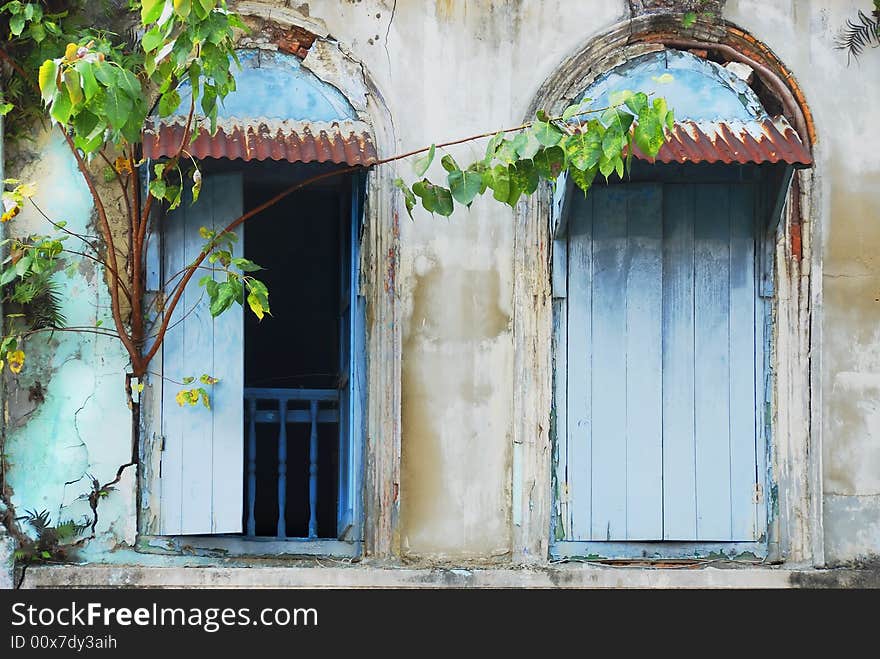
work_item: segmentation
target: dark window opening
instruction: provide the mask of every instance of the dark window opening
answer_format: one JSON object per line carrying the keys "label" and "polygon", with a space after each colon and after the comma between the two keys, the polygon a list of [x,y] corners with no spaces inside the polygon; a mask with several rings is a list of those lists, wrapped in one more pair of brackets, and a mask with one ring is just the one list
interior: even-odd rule
{"label": "dark window opening", "polygon": [[[260,321],[251,313],[245,313],[244,344],[245,401],[245,478],[244,527],[246,535],[297,538],[337,538],[337,514],[339,493],[340,417],[339,391],[348,380],[348,355],[341,350],[350,328],[346,300],[349,271],[350,201],[351,179],[346,174],[297,192],[247,222],[243,239],[245,256],[265,269],[254,274],[265,282],[270,292],[271,315]],[[244,207],[246,211],[266,201],[290,185],[290,178],[273,180],[260,169],[244,175]],[[294,166],[301,177],[315,174],[318,166]],[[288,423],[282,428],[280,411],[286,405]],[[255,464],[250,465],[250,449],[255,449]],[[282,457],[286,457],[286,470],[280,469]],[[254,410],[256,423],[249,421]],[[313,443],[313,426],[318,437]]]}

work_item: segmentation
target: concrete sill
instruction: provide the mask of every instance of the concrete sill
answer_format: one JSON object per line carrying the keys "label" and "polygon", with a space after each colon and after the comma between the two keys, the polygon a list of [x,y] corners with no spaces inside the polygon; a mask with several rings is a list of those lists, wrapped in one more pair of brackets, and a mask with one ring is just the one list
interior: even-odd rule
{"label": "concrete sill", "polygon": [[570,564],[523,568],[426,568],[384,567],[361,564],[347,566],[301,567],[260,566],[254,567],[170,567],[90,564],[77,565],[34,566],[27,569],[21,588],[29,589],[52,588],[419,588],[665,588],[681,589],[730,588],[880,588],[880,569],[837,569],[823,570],[787,567],[718,567],[712,566],[656,568]]}

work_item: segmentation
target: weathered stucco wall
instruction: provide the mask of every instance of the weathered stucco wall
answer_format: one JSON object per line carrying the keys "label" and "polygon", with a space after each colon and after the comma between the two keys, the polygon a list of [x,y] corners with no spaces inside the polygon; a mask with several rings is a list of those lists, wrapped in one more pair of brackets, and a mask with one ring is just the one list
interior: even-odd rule
{"label": "weathered stucco wall", "polygon": [[[498,560],[512,551],[512,442],[515,388],[513,323],[514,223],[512,211],[479,199],[470,210],[445,219],[417,212],[415,220],[400,218],[400,251],[396,282],[402,321],[402,439],[400,549],[406,557],[430,560]],[[833,563],[879,555],[880,549],[880,261],[880,213],[877,208],[880,162],[875,153],[880,89],[872,83],[880,54],[866,51],[861,64],[846,65],[846,56],[832,47],[838,30],[867,0],[729,0],[723,15],[769,45],[793,72],[814,113],[818,134],[813,205],[814,344],[813,363],[821,379],[812,399],[823,449],[826,559]],[[304,4],[275,1],[250,5],[285,6],[309,18],[315,32],[336,40],[369,70],[390,111],[399,151],[519,124],[536,91],[564,58],[629,14],[629,2],[551,0],[314,0]],[[18,506],[77,516],[88,509],[77,497],[88,489],[87,472],[105,481],[128,456],[128,415],[122,390],[123,356],[120,348],[108,339],[59,335],[32,355],[15,388],[10,444]],[[62,214],[78,230],[87,230],[91,205],[60,142],[43,138],[34,148],[43,152],[21,175],[38,179],[38,204]],[[86,324],[109,315],[104,280],[93,268],[84,268],[63,280],[69,321]],[[134,531],[133,488],[129,475],[101,509],[100,528],[114,541],[132,541]],[[45,390],[44,403],[28,401],[28,389],[38,379]],[[452,151],[461,160],[480,154],[482,145]],[[405,162],[399,172],[409,180],[413,175]],[[37,223],[33,214],[18,221]]]}
{"label": "weathered stucco wall", "polygon": [[[92,476],[104,484],[113,479],[119,466],[129,461],[131,420],[123,388],[127,359],[118,340],[95,334],[64,331],[33,336],[27,343],[27,362],[19,375],[5,373],[9,422],[7,428],[7,450],[11,465],[9,479],[18,513],[48,511],[53,523],[69,519],[81,522],[92,515],[86,498],[92,488]],[[7,171],[14,171],[19,179],[36,182],[35,204],[53,221],[67,221],[66,230],[88,237],[97,235],[92,222],[93,203],[68,147],[57,131],[39,134],[33,143],[22,144],[7,164]],[[109,297],[103,271],[96,262],[71,256],[74,265],[56,277],[67,327],[93,328],[112,325]],[[135,530],[133,474],[128,473],[101,505],[96,540],[89,548],[90,553],[120,542],[133,542]],[[15,235],[54,233],[52,226],[30,205],[14,221]],[[64,249],[85,251],[80,240],[69,235]]]}
{"label": "weathered stucco wall", "polygon": [[749,0],[730,0],[725,15],[771,46],[796,76],[814,113],[818,130],[814,224],[819,230],[817,258],[821,259],[821,303],[812,313],[820,315],[820,352],[812,357],[820,367],[821,389],[813,392],[813,404],[819,406],[821,436],[824,471],[824,515],[826,561],[833,564],[880,555],[880,259],[880,208],[878,204],[880,169],[875,132],[880,104],[880,89],[873,82],[879,63],[876,52],[867,51],[861,61],[847,66],[845,54],[833,48],[838,29],[860,9],[867,11],[869,3],[844,0],[831,2],[793,0],[769,3]]}

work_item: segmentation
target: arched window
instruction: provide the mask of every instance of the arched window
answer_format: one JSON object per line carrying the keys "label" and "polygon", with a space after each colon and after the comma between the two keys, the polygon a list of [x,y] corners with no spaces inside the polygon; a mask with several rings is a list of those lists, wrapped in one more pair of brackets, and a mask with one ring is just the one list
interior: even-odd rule
{"label": "arched window", "polygon": [[611,104],[615,90],[639,90],[665,99],[675,112],[676,126],[655,160],[636,153],[630,175],[596,183],[586,196],[565,182],[558,186],[553,219],[554,373],[555,497],[552,553],[559,555],[643,556],[648,542],[653,555],[692,555],[696,543],[765,554],[767,515],[765,488],[769,398],[770,310],[773,238],[793,168],[811,164],[810,154],[783,116],[772,117],[743,78],[750,69],[724,66],[688,53],[666,49],[635,58],[597,78],[584,94],[597,108]]}
{"label": "arched window", "polygon": [[[199,543],[240,552],[249,540],[263,540],[249,551],[357,555],[361,539],[361,484],[365,395],[364,300],[359,294],[359,247],[364,195],[364,169],[377,159],[371,129],[339,90],[319,79],[294,56],[272,51],[242,50],[236,91],[228,95],[219,112],[215,135],[200,125],[187,151],[199,160],[205,181],[197,204],[185,198],[179,208],[160,218],[153,236],[158,246],[149,284],[156,295],[170,294],[181,272],[203,248],[200,226],[215,231],[300,180],[338,169],[346,171],[296,192],[237,228],[236,252],[266,268],[258,276],[269,285],[272,316],[261,322],[237,305],[213,319],[197,277],[187,286],[176,322],[171,325],[162,347],[162,378],[152,383],[162,389],[160,418],[153,420],[161,437],[159,536],[233,534]],[[176,153],[183,137],[191,96],[184,85],[179,108],[168,117],[153,119],[145,132],[144,156],[154,160]],[[210,409],[199,406],[182,409],[174,399],[183,379],[204,374],[217,378]],[[312,541],[290,549],[279,544],[293,539]]]}

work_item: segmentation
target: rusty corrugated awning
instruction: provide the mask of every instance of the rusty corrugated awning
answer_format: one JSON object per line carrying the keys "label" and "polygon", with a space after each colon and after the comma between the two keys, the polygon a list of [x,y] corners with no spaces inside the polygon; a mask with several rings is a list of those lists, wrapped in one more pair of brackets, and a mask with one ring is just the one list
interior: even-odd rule
{"label": "rusty corrugated awning", "polygon": [[652,162],[673,163],[775,163],[782,162],[792,165],[804,167],[812,165],[812,157],[796,132],[782,116],[763,120],[743,121],[687,121],[677,122],[669,133],[666,141],[655,158],[648,158],[636,148],[633,156]]}
{"label": "rusty corrugated awning", "polygon": [[[236,77],[236,89],[228,94],[218,108],[217,131],[211,136],[204,116],[194,128],[195,139],[183,146],[193,158],[219,158],[252,161],[270,160],[308,163],[313,162],[369,166],[377,161],[377,155],[370,127],[339,89],[320,79],[295,56],[273,51],[247,49],[237,51],[241,67]],[[190,86],[188,80],[178,89],[181,99],[177,108],[165,117],[152,116],[147,121],[143,135],[143,153],[146,158],[154,159],[176,155],[183,141],[192,96]]]}
{"label": "rusty corrugated awning", "polygon": [[[359,121],[347,120],[329,122],[313,121],[299,121],[257,118],[251,119],[221,118],[215,135],[210,134],[206,126],[199,127],[196,139],[185,147],[189,154],[198,159],[209,157],[245,160],[284,160],[290,162],[328,162],[368,166],[376,162],[377,155],[368,124]],[[185,118],[175,116],[164,120],[149,119],[144,131],[143,140],[144,157],[153,159],[176,154],[184,137]]]}
{"label": "rusty corrugated awning", "polygon": [[656,100],[663,97],[677,120],[655,159],[649,158],[634,148],[634,155],[650,162],[673,163],[722,163],[726,164],[767,163],[784,163],[798,167],[810,166],[813,162],[810,149],[783,116],[771,116],[748,81],[718,63],[698,57],[690,53],[668,49],[638,56],[600,75],[583,93],[588,108],[602,108],[619,104],[621,90],[638,90]]}

